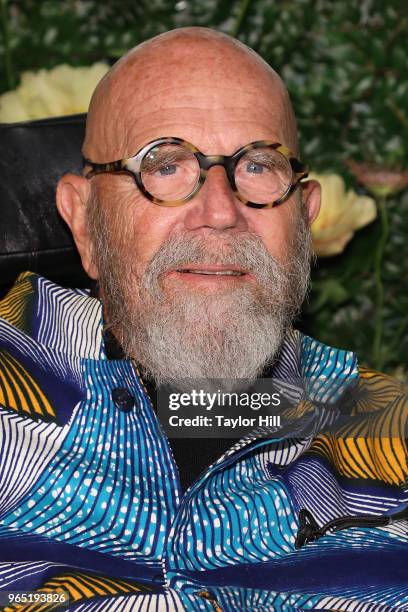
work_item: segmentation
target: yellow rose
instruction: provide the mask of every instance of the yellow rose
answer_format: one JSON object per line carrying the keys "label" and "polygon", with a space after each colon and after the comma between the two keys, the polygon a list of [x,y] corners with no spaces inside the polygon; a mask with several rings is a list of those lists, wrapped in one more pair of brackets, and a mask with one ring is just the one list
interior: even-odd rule
{"label": "yellow rose", "polygon": [[110,67],[104,63],[96,63],[89,67],[72,67],[64,64],[49,70],[42,69],[37,72],[23,72],[21,82],[17,89],[0,96],[0,122],[6,123],[87,112],[91,96],[97,84]]}
{"label": "yellow rose", "polygon": [[317,180],[321,184],[322,192],[322,199],[321,208],[318,216],[311,227],[315,253],[319,256],[324,257],[340,254],[353,236],[354,232],[373,221],[377,215],[376,205],[372,198],[365,196],[358,196],[352,189],[346,192],[344,180],[340,176],[333,174],[321,175],[309,174],[309,178]]}

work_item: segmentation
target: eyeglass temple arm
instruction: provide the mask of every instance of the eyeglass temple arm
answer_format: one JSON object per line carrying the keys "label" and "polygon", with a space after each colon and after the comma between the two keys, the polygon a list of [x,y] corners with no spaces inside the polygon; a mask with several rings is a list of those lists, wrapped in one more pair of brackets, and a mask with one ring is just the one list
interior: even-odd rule
{"label": "eyeglass temple arm", "polygon": [[[83,163],[85,171],[84,173],[86,177],[93,176],[93,175],[108,172],[126,171],[126,168],[124,166],[124,160],[118,160],[113,162],[101,163],[96,163],[84,158]],[[86,170],[87,166],[91,169]]]}
{"label": "eyeglass temple arm", "polygon": [[309,169],[308,166],[294,157],[290,157],[289,160],[291,166],[293,171],[298,178],[298,180],[300,180],[307,177]]}

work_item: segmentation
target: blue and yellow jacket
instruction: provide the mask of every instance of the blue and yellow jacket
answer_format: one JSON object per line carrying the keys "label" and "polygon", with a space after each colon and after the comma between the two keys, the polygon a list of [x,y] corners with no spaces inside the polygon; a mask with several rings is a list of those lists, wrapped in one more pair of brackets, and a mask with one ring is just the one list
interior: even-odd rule
{"label": "blue and yellow jacket", "polygon": [[[285,435],[266,430],[246,436],[219,458],[182,494],[173,454],[132,360],[109,360],[105,353],[101,302],[83,291],[64,289],[35,274],[23,273],[0,305],[0,591],[64,592],[69,595],[69,609],[89,611],[235,611],[340,610],[379,611],[408,609],[408,524],[400,519],[408,503],[406,438],[407,396],[403,384],[379,373],[359,367],[354,353],[331,348],[295,331],[289,331],[276,366],[277,376],[307,381],[308,397],[290,408]],[[127,389],[135,404],[125,409],[114,401],[116,388]],[[4,610],[40,610],[42,604],[20,604],[5,605]]]}

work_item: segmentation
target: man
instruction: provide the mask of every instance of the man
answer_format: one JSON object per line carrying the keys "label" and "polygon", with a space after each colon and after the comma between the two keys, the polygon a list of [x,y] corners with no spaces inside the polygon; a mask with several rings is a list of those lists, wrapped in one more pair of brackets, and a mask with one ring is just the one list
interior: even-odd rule
{"label": "man", "polygon": [[[0,569],[3,590],[67,592],[72,610],[177,610],[406,609],[408,602],[406,579],[405,482],[407,474],[405,438],[406,398],[401,384],[357,366],[355,354],[325,346],[293,330],[291,324],[305,296],[309,274],[310,238],[308,229],[319,209],[319,185],[305,179],[305,170],[298,158],[296,127],[288,95],[279,77],[252,51],[225,35],[197,27],[172,31],[144,43],[123,57],[99,84],[91,102],[83,151],[86,161],[83,175],[63,176],[57,190],[57,207],[72,231],[87,274],[98,283],[93,296],[61,288],[35,275],[24,274],[0,306],[2,354],[2,509],[0,529],[3,562]],[[284,431],[272,426],[255,430],[239,440],[167,440],[155,412],[155,386],[168,383],[178,386],[181,379],[233,381],[252,385],[259,379],[303,382],[308,397],[286,409]]]}

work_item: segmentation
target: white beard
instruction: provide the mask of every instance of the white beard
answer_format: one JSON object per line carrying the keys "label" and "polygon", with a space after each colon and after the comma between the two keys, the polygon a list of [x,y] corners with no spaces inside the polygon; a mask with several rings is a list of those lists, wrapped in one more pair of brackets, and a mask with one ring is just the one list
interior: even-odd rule
{"label": "white beard", "polygon": [[158,384],[169,383],[179,386],[181,379],[197,380],[202,379],[224,379],[223,388],[230,388],[231,384],[230,379],[246,379],[252,380],[258,376],[266,364],[271,361],[281,344],[285,327],[281,313],[269,313],[256,305],[252,291],[245,286],[227,294],[206,296],[181,293],[174,297],[171,303],[157,302],[155,307],[142,315],[137,326],[133,326],[134,333],[129,336],[125,346],[128,353],[134,355],[150,376],[154,378]]}

